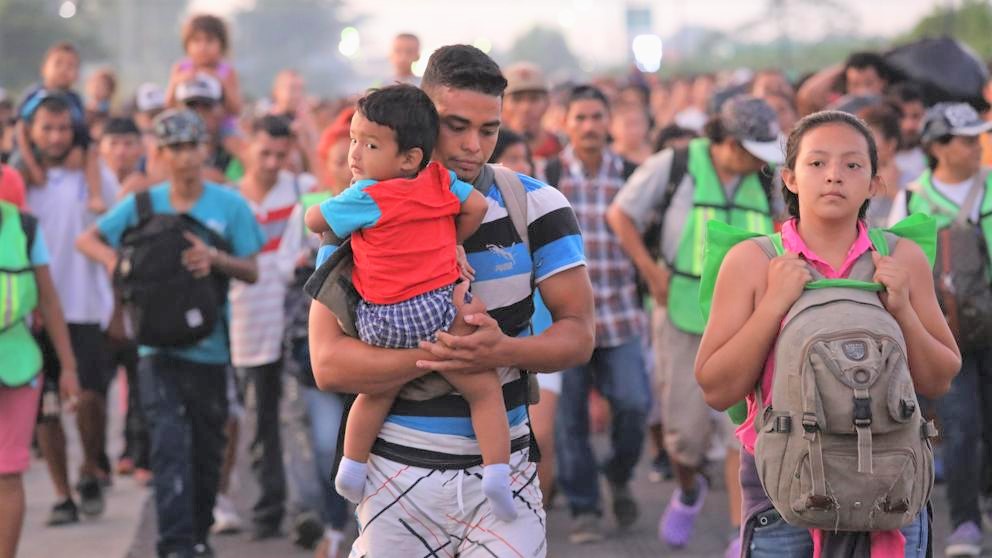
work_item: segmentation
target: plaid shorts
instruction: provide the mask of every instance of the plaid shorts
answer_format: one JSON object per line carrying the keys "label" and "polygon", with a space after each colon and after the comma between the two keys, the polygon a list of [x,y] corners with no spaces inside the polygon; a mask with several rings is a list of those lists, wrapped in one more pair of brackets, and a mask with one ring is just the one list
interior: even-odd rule
{"label": "plaid shorts", "polygon": [[382,305],[361,301],[357,308],[357,328],[361,340],[372,345],[385,348],[415,348],[423,340],[434,341],[438,331],[448,330],[457,314],[452,300],[454,284],[416,296],[400,303]]}

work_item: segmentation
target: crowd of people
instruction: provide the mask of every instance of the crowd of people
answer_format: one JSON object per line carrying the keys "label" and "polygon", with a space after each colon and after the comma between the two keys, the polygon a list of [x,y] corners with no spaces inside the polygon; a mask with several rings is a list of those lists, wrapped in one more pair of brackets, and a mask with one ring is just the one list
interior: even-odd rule
{"label": "crowd of people", "polygon": [[[710,489],[711,462],[721,460],[728,507],[725,556],[926,556],[943,545],[948,556],[979,556],[983,540],[982,497],[992,489],[990,400],[992,195],[992,121],[966,102],[935,102],[919,84],[896,77],[879,53],[854,53],[841,65],[795,81],[775,69],[666,79],[640,73],[553,84],[529,61],[501,67],[474,46],[452,45],[435,50],[418,79],[419,39],[404,32],[392,44],[393,73],[375,89],[342,99],[315,100],[300,73],[288,68],[275,75],[269,97],[255,101],[241,90],[225,21],[202,13],[188,19],[179,38],[186,55],[172,66],[167,82],[120,93],[111,67],[92,72],[79,94],[80,54],[69,42],[52,44],[41,63],[39,81],[16,102],[0,88],[0,558],[15,557],[26,505],[22,479],[34,445],[46,463],[55,494],[47,524],[53,529],[104,513],[106,491],[127,476],[154,489],[159,557],[213,557],[210,537],[247,529],[259,540],[284,534],[320,558],[351,556],[449,555],[545,556],[547,507],[564,504],[570,512],[569,544],[602,541],[607,507],[621,532],[647,516],[671,549],[689,545]],[[793,354],[776,344],[808,308],[837,303],[837,288],[872,289],[860,292],[827,321],[870,320],[858,335],[892,334],[823,346],[808,362],[783,370]],[[647,450],[652,482],[674,481],[676,489],[664,510],[643,509],[630,484]],[[246,519],[234,505],[239,439],[244,434],[258,494]],[[108,394],[116,380],[127,397],[124,433],[108,432]],[[947,484],[948,511],[927,506],[933,476]],[[82,446],[81,463],[69,464],[65,429],[72,420]],[[952,531],[945,542],[930,537],[933,514],[949,514]],[[848,388],[838,396],[808,369],[820,367]],[[906,427],[916,433],[902,450],[879,454]],[[888,392],[877,391],[865,360],[884,370]],[[606,459],[593,452],[592,435],[608,431]],[[109,456],[108,437],[123,435],[123,453]]]}

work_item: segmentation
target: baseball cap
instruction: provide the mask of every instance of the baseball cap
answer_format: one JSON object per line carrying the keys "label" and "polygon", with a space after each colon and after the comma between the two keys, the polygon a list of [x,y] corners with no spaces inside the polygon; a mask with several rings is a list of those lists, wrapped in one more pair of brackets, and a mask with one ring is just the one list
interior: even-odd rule
{"label": "baseball cap", "polygon": [[191,79],[179,84],[176,89],[175,96],[178,102],[183,103],[194,101],[205,101],[218,102],[222,99],[223,89],[219,80],[211,75],[202,72],[197,74]]}
{"label": "baseball cap", "polygon": [[775,111],[765,101],[749,95],[740,95],[727,100],[721,107],[719,117],[725,131],[738,140],[747,151],[756,157],[770,164],[780,165],[786,160],[783,148],[784,142]]}
{"label": "baseball cap", "polygon": [[201,143],[206,137],[206,131],[203,122],[196,113],[188,109],[168,109],[157,116],[152,123],[157,142],[160,147],[185,143]]}
{"label": "baseball cap", "polygon": [[147,82],[142,84],[137,88],[135,101],[136,107],[139,112],[149,112],[165,108],[166,102],[164,91],[155,83]]}
{"label": "baseball cap", "polygon": [[984,121],[972,106],[966,103],[959,103],[943,102],[935,105],[928,110],[921,125],[921,141],[925,144],[945,136],[976,136],[989,131],[992,127],[992,121]]}
{"label": "baseball cap", "polygon": [[548,84],[543,72],[537,65],[529,62],[519,62],[508,67],[504,72],[504,76],[507,81],[507,86],[505,90],[505,94],[509,94],[526,91],[536,91],[548,93],[549,89]]}

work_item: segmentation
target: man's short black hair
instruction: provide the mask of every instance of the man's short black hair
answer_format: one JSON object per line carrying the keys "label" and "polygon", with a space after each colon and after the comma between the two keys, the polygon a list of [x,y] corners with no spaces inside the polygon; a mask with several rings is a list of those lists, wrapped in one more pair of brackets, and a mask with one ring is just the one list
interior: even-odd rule
{"label": "man's short black hair", "polygon": [[102,136],[123,135],[131,135],[140,136],[140,131],[134,120],[130,118],[114,117],[107,120],[104,126]]}
{"label": "man's short black hair", "polygon": [[890,99],[899,103],[904,103],[919,102],[925,105],[925,99],[923,89],[920,84],[910,81],[905,81],[892,85],[887,91],[887,95]]}
{"label": "man's short black hair", "polygon": [[474,46],[466,45],[450,45],[439,48],[429,58],[422,80],[422,87],[427,91],[441,87],[474,91],[493,96],[502,96],[508,83],[497,64],[490,57]]}
{"label": "man's short black hair", "polygon": [[608,99],[604,93],[598,88],[592,85],[583,84],[573,87],[568,93],[565,100],[565,107],[567,112],[570,109],[572,104],[581,100],[593,100],[600,101],[609,112],[610,104]]}
{"label": "man's short black hair", "polygon": [[58,94],[48,94],[38,102],[37,106],[31,113],[31,122],[41,109],[45,109],[48,113],[56,114],[71,113],[71,104],[64,95]]}
{"label": "man's short black hair", "polygon": [[252,123],[252,135],[262,132],[274,138],[288,138],[292,137],[292,133],[289,121],[285,116],[277,115],[266,115],[255,119]]}
{"label": "man's short black hair", "polygon": [[394,131],[399,152],[404,152],[414,148],[420,148],[424,154],[418,171],[424,169],[430,160],[439,132],[439,116],[433,103],[424,91],[416,87],[405,84],[399,84],[384,88],[372,90],[358,101],[357,110],[363,117],[372,122],[389,128]]}
{"label": "man's short black hair", "polygon": [[856,52],[849,55],[845,62],[845,70],[849,68],[862,69],[873,68],[881,79],[891,83],[893,75],[893,71],[891,67],[879,53],[868,51]]}

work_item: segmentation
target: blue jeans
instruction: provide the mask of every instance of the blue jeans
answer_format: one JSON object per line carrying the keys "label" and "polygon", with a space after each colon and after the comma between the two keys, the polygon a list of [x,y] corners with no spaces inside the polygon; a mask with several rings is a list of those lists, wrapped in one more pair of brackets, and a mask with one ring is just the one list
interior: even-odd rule
{"label": "blue jeans", "polygon": [[567,498],[573,514],[599,512],[599,469],[589,441],[588,400],[590,388],[594,385],[609,402],[612,416],[611,425],[612,453],[602,466],[602,470],[608,481],[614,484],[627,484],[641,455],[650,400],[650,394],[641,339],[635,338],[617,347],[596,349],[587,365],[565,370],[562,377],[562,391],[559,401],[556,422],[555,442],[557,457],[557,477],[559,486]]}
{"label": "blue jeans", "polygon": [[[745,556],[752,558],[810,558],[813,553],[813,544],[811,536],[807,529],[790,525],[784,521],[776,510],[772,509],[756,515],[752,520],[755,524],[750,546]],[[905,558],[924,558],[927,553],[929,532],[927,510],[923,509],[912,524],[900,529],[905,538]]]}
{"label": "blue jeans", "polygon": [[992,411],[985,411],[987,405],[992,404],[992,350],[962,354],[962,367],[958,375],[953,379],[950,390],[937,402],[938,415],[940,419],[946,482],[952,530],[966,522],[973,522],[981,530],[982,524],[979,502],[980,473],[983,456],[979,451],[984,429],[988,430]]}
{"label": "blue jeans", "polygon": [[228,411],[226,366],[196,363],[163,355],[153,355],[140,358],[138,375],[141,403],[148,422],[151,445],[150,457],[159,535],[157,550],[160,556],[175,553],[184,558],[192,558],[194,544],[206,542],[213,519],[212,513],[218,488],[225,437],[224,429]]}
{"label": "blue jeans", "polygon": [[339,395],[305,387],[304,398],[311,423],[311,438],[314,454],[317,481],[321,488],[322,499],[320,509],[322,518],[327,525],[340,530],[344,528],[348,520],[348,506],[346,500],[337,493],[333,483],[336,472],[334,466],[338,440],[338,436],[343,410],[343,405]]}
{"label": "blue jeans", "polygon": [[291,342],[289,365],[293,374],[286,375],[286,397],[284,403],[284,415],[289,427],[289,433],[285,442],[287,475],[293,512],[311,511],[317,513],[325,525],[342,531],[348,523],[348,503],[337,493],[333,484],[335,456],[337,448],[338,434],[343,412],[343,403],[339,395],[318,390],[313,385],[307,339]]}

